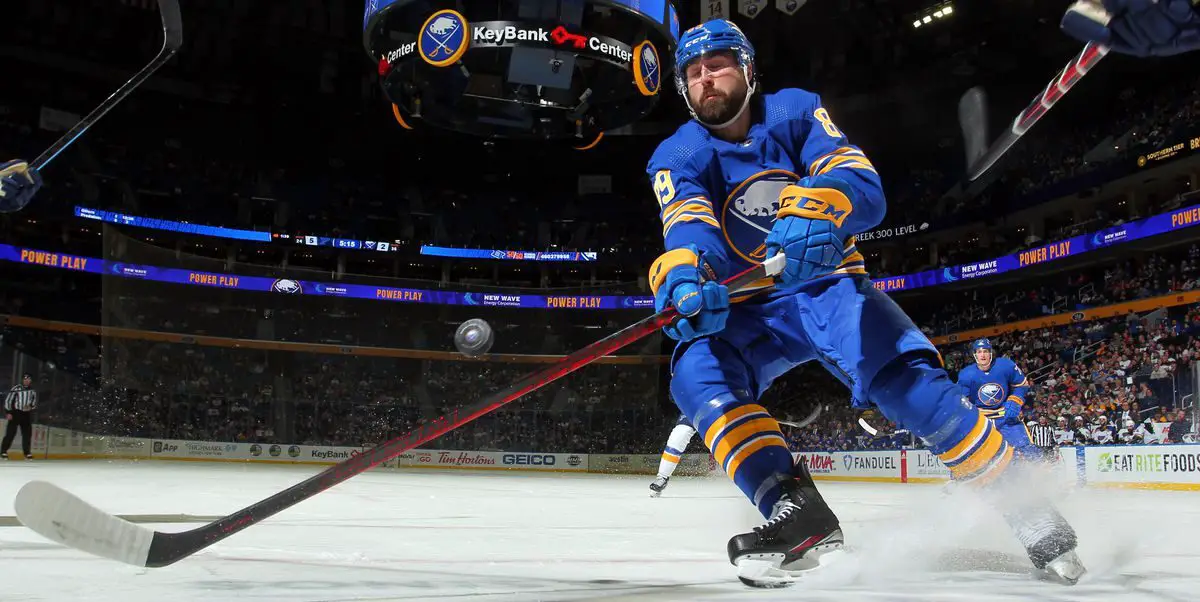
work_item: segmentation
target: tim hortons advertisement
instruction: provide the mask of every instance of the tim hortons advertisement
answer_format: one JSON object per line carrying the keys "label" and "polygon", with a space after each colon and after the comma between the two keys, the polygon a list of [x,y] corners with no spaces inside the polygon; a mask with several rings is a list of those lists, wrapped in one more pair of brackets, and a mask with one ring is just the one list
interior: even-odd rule
{"label": "tim hortons advertisement", "polygon": [[135,438],[113,437],[83,434],[79,438],[78,453],[87,456],[110,456],[132,458],[142,458],[151,456],[150,448],[148,440]]}
{"label": "tim hortons advertisement", "polygon": [[412,468],[504,470],[552,471],[584,472],[588,471],[588,454],[568,454],[525,452],[461,451],[449,450],[413,450],[402,454],[396,460],[396,467],[401,469]]}

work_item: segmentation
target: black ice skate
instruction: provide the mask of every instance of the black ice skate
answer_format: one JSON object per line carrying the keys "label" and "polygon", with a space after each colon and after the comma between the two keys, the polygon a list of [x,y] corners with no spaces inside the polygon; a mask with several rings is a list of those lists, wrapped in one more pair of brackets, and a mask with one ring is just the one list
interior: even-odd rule
{"label": "black ice skate", "polygon": [[747,585],[755,587],[785,587],[795,581],[802,572],[816,568],[822,555],[842,548],[844,543],[843,535],[837,518],[816,489],[806,469],[801,465],[797,467],[798,476],[783,483],[783,494],[773,508],[772,519],[752,532],[734,536],[728,543],[728,551],[731,562],[738,567],[738,578]]}
{"label": "black ice skate", "polygon": [[5,452],[6,453],[0,453],[0,459],[6,460],[10,459],[8,457],[8,454]]}
{"label": "black ice skate", "polygon": [[1026,549],[1031,561],[1036,569],[1035,575],[1043,579],[1058,582],[1067,585],[1074,585],[1086,573],[1086,569],[1082,564],[1075,552],[1077,538],[1072,526],[1049,504],[1043,506],[1010,513],[1005,517]]}
{"label": "black ice skate", "polygon": [[651,491],[651,497],[659,497],[668,485],[669,477],[658,476],[650,485],[649,487]]}

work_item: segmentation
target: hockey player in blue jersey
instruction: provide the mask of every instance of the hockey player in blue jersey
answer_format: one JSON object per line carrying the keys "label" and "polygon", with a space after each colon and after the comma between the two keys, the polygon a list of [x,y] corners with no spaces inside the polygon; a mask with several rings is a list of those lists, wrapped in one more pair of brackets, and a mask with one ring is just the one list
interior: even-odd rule
{"label": "hockey player in blue jersey", "polygon": [[989,339],[983,338],[972,343],[971,349],[976,363],[965,367],[958,373],[958,382],[965,396],[995,422],[1001,434],[1017,454],[1032,460],[1039,460],[1043,454],[1040,449],[1033,445],[1027,429],[1020,418],[1030,384],[1022,372],[1009,357],[996,357]]}
{"label": "hockey player in blue jersey", "polygon": [[[843,547],[841,526],[802,464],[796,465],[775,419],[756,401],[778,376],[803,363],[816,360],[846,385],[859,405],[875,404],[886,417],[921,437],[960,481],[984,487],[1010,479],[1013,450],[983,412],[967,401],[943,369],[938,351],[891,299],[871,285],[854,235],[879,225],[886,208],[879,176],[864,153],[847,141],[816,94],[795,88],[764,95],[757,92],[753,46],[732,22],[716,19],[686,31],[675,55],[675,82],[693,117],[658,147],[647,166],[663,226],[665,253],[652,263],[649,278],[658,309],[673,305],[683,317],[664,330],[679,342],[672,357],[671,394],[722,468],[768,521],[764,525],[730,540],[727,551],[743,582],[756,586],[786,585],[817,563],[820,555]],[[1085,571],[1074,553],[1075,532],[1048,502],[1025,505],[1010,504],[1002,511],[1024,544],[1035,567],[1071,584]],[[733,298],[719,280],[782,252],[787,264],[775,281],[763,281]]]}

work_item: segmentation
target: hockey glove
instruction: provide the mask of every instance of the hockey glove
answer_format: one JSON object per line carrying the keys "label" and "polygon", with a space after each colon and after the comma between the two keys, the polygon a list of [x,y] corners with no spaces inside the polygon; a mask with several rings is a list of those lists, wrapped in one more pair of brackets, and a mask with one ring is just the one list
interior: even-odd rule
{"label": "hockey glove", "polygon": [[1020,422],[1021,405],[1014,401],[1008,400],[1003,405],[1003,417],[1001,423],[1005,425],[1012,425],[1019,424]]}
{"label": "hockey glove", "polygon": [[42,178],[36,169],[31,169],[26,162],[17,160],[0,163],[0,212],[7,213],[21,210],[27,205],[42,185]]}
{"label": "hockey glove", "polygon": [[796,184],[787,186],[780,194],[777,218],[765,241],[767,258],[781,252],[786,255],[786,267],[777,278],[779,288],[786,290],[795,288],[814,278],[826,275],[837,269],[846,257],[846,240],[853,234],[843,229],[843,224],[853,209],[856,192],[845,182],[830,175],[801,178]]}
{"label": "hockey glove", "polygon": [[665,334],[675,340],[686,341],[720,332],[724,327],[729,311],[729,293],[727,287],[716,281],[694,245],[686,246],[666,252],[655,261],[650,271],[650,284],[655,296],[655,311],[661,311],[669,306],[675,308],[682,317],[664,328]]}
{"label": "hockey glove", "polygon": [[1200,48],[1200,16],[1191,0],[1082,0],[1073,4],[1066,12],[1061,22],[1061,28],[1069,35],[1081,41],[1106,45],[1116,52],[1140,57],[1173,55]]}

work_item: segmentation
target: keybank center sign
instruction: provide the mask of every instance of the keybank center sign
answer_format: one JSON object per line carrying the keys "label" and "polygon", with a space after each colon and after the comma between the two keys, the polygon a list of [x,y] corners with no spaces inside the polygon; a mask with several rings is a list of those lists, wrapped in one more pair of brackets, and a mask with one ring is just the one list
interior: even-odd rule
{"label": "keybank center sign", "polygon": [[502,47],[507,46],[548,46],[577,51],[585,50],[623,64],[627,64],[633,60],[633,50],[629,45],[607,37],[571,32],[561,25],[551,28],[515,22],[493,21],[472,24],[471,44],[475,47],[482,46]]}

